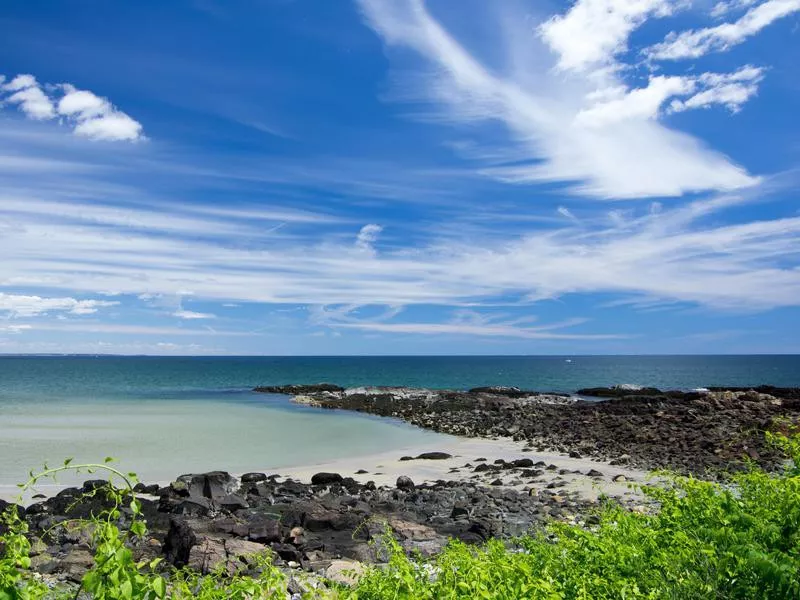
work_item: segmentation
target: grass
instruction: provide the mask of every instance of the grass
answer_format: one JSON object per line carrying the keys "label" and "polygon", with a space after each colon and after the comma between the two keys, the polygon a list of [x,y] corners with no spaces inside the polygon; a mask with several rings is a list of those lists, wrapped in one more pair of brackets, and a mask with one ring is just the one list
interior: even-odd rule
{"label": "grass", "polygon": [[[336,600],[511,599],[788,599],[800,599],[800,436],[769,435],[771,442],[782,448],[790,459],[785,472],[767,473],[754,467],[723,484],[673,476],[669,484],[643,489],[661,508],[652,514],[638,514],[606,501],[598,509],[599,523],[589,528],[553,522],[544,533],[519,539],[512,544],[494,541],[477,548],[453,540],[441,554],[428,560],[406,555],[390,535],[381,541],[392,553],[388,565],[368,570],[353,587],[330,585],[325,589],[308,592],[304,597]],[[122,486],[109,490],[115,507],[91,520],[95,564],[83,579],[81,590],[88,597],[106,600],[215,599],[286,599],[286,575],[271,564],[268,556],[256,557],[256,575],[220,571],[206,576],[186,571],[174,571],[159,562],[136,563],[129,546],[147,532],[131,490],[132,478],[106,465],[65,465],[31,477],[26,488],[42,477],[68,469],[101,470],[122,480]],[[11,510],[4,517],[6,531],[0,538],[0,600],[57,598],[60,592],[48,589],[31,571],[25,523]]]}

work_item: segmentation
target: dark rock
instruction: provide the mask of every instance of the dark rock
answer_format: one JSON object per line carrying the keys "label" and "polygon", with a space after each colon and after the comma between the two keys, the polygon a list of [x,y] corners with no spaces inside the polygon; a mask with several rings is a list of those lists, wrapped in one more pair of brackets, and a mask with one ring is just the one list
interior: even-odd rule
{"label": "dark rock", "polygon": [[106,480],[98,479],[96,480],[88,480],[84,482],[82,486],[81,491],[85,493],[89,493],[102,488],[107,487],[110,483]]}
{"label": "dark rock", "polygon": [[452,455],[444,452],[428,452],[420,454],[415,458],[419,459],[430,460],[443,460],[452,458]]}
{"label": "dark rock", "polygon": [[219,500],[219,506],[228,511],[234,511],[249,508],[248,502],[241,496],[237,494],[231,494]]}
{"label": "dark rock", "polygon": [[234,492],[238,487],[238,481],[227,472],[219,471],[214,471],[201,474],[189,474],[180,476],[172,485],[173,490],[180,494],[184,494],[194,498],[201,497],[216,501],[225,497]]}
{"label": "dark rock", "polygon": [[279,541],[282,539],[280,522],[276,519],[263,518],[249,523],[247,536],[249,540],[260,543],[266,544]]}
{"label": "dark rock", "polygon": [[256,483],[268,480],[266,474],[258,472],[253,472],[251,473],[246,473],[242,475],[241,480],[242,483]]}
{"label": "dark rock", "polygon": [[527,458],[523,458],[521,459],[517,459],[512,462],[513,467],[518,468],[532,468],[534,465],[534,460]]}
{"label": "dark rock", "polygon": [[188,565],[191,548],[197,543],[197,537],[195,533],[185,520],[177,517],[170,518],[169,527],[163,546],[163,551],[167,561],[177,567],[182,567]]}
{"label": "dark rock", "polygon": [[611,398],[617,398],[629,396],[655,396],[665,394],[657,388],[647,387],[642,388],[619,386],[609,388],[586,388],[578,390],[577,394],[583,396]]}
{"label": "dark rock", "polygon": [[453,507],[449,518],[454,519],[464,518],[469,515],[469,511],[466,506],[457,505]]}
{"label": "dark rock", "polygon": [[494,479],[490,484],[490,485],[495,486],[501,486],[503,485],[503,481],[500,479]]}
{"label": "dark rock", "polygon": [[492,394],[508,396],[514,396],[525,393],[520,388],[507,386],[484,386],[482,387],[476,387],[468,390],[469,393],[474,394]]}
{"label": "dark rock", "polygon": [[396,487],[399,489],[414,489],[415,485],[413,481],[408,477],[406,476],[399,476],[396,482]]}
{"label": "dark rock", "polygon": [[368,474],[368,471],[363,469],[359,469],[355,474]]}
{"label": "dark rock", "polygon": [[345,389],[335,384],[326,383],[319,383],[321,384],[300,385],[268,386],[262,386],[254,388],[254,392],[293,395],[306,395],[324,392],[341,392]]}
{"label": "dark rock", "polygon": [[313,475],[310,482],[314,485],[328,485],[332,484],[341,483],[343,478],[340,474],[336,473],[331,473],[321,472]]}
{"label": "dark rock", "polygon": [[159,495],[160,489],[160,485],[156,484],[147,485],[140,482],[134,486],[134,490],[136,493],[152,495]]}
{"label": "dark rock", "polygon": [[199,517],[208,516],[213,509],[211,503],[207,498],[201,497],[196,497],[192,498],[188,498],[182,501],[170,511],[176,514],[188,517]]}
{"label": "dark rock", "polygon": [[592,477],[603,477],[603,473],[595,469],[592,469],[587,472],[587,476]]}
{"label": "dark rock", "polygon": [[314,532],[318,532],[333,529],[339,529],[335,526],[338,522],[339,515],[334,512],[330,511],[328,512],[315,512],[307,515],[303,522],[303,526],[309,531]]}
{"label": "dark rock", "polygon": [[409,461],[414,460],[414,457],[408,456],[403,456],[398,460],[401,461]]}
{"label": "dark rock", "polygon": [[272,550],[282,559],[286,561],[293,561],[299,563],[302,559],[302,554],[295,546],[283,543],[273,543],[271,546]]}

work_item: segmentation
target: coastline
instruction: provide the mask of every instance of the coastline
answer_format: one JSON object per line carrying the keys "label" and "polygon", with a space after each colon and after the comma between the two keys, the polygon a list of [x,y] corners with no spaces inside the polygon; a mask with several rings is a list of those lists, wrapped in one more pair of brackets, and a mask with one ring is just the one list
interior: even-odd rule
{"label": "coastline", "polygon": [[[351,477],[363,485],[372,480],[377,486],[393,487],[400,476],[410,477],[415,484],[434,484],[438,481],[461,481],[489,485],[494,481],[501,480],[503,484],[496,486],[518,490],[543,489],[552,483],[563,484],[558,487],[588,501],[596,501],[601,494],[620,499],[639,498],[629,484],[643,482],[650,476],[647,471],[612,465],[607,461],[571,457],[566,454],[530,451],[526,443],[507,438],[494,439],[462,437],[447,443],[429,444],[408,448],[400,452],[394,451],[280,469],[281,476],[309,484],[313,475],[320,472],[338,473],[345,477]],[[534,482],[523,480],[510,471],[486,471],[484,476],[473,471],[479,464],[494,465],[499,459],[508,463],[526,459],[538,463],[544,463],[543,472]],[[451,458],[432,460],[428,459],[400,460],[405,456],[415,457],[430,452],[442,452],[452,455]],[[598,476],[586,475],[593,470],[602,474]]]}
{"label": "coastline", "polygon": [[[553,483],[587,501],[596,501],[601,494],[620,499],[631,499],[639,497],[628,484],[645,482],[649,475],[648,471],[612,465],[607,461],[571,457],[564,453],[531,451],[527,443],[507,438],[493,438],[445,436],[439,441],[353,457],[259,470],[268,476],[276,475],[281,481],[290,479],[309,485],[314,474],[321,472],[337,473],[345,477],[351,477],[362,484],[372,481],[377,487],[393,487],[400,476],[410,477],[416,485],[448,481],[470,482],[487,485],[499,479],[503,481],[502,487],[519,490],[542,489]],[[473,469],[480,464],[493,465],[499,460],[509,462],[528,458],[535,463],[545,463],[536,482],[522,481],[511,473],[504,474],[502,470],[486,471],[484,476],[476,474]],[[48,498],[81,482],[71,481],[67,483],[37,485],[36,492]],[[0,486],[0,500],[14,502],[20,490],[15,486]],[[434,460],[414,458],[423,453],[442,452],[449,454],[450,458]],[[184,473],[176,473],[173,479],[143,482],[164,488]],[[234,468],[230,473],[239,480],[245,473]],[[603,474],[592,477],[587,475],[592,469]],[[25,501],[32,502],[31,494],[26,494]],[[613,481],[621,475],[625,480]],[[415,460],[400,460],[410,456]]]}
{"label": "coastline", "polygon": [[[325,575],[336,566],[353,569],[387,560],[374,543],[389,531],[406,554],[434,557],[454,538],[468,544],[483,544],[493,539],[512,540],[559,522],[584,528],[597,524],[601,496],[626,512],[649,513],[658,509],[636,484],[663,482],[648,475],[654,467],[676,465],[707,479],[721,478],[752,463],[771,469],[780,468],[779,455],[765,440],[764,431],[779,430],[783,419],[800,424],[800,389],[666,391],[625,386],[582,390],[598,400],[584,401],[564,394],[540,393],[505,387],[484,387],[465,391],[416,388],[358,388],[347,390],[329,384],[257,389],[291,396],[294,402],[322,409],[350,410],[403,421],[424,429],[450,434],[404,448],[232,475],[224,470],[178,475],[174,481],[144,482],[135,488],[149,530],[147,537],[133,544],[138,557],[149,560],[162,558],[172,565],[207,573],[220,566],[236,568],[248,554],[270,550],[277,568]],[[92,564],[90,545],[57,524],[107,511],[108,498],[94,492],[103,482],[89,480],[80,487],[40,487],[55,494],[21,508],[38,549],[33,565],[61,581],[77,581]]]}

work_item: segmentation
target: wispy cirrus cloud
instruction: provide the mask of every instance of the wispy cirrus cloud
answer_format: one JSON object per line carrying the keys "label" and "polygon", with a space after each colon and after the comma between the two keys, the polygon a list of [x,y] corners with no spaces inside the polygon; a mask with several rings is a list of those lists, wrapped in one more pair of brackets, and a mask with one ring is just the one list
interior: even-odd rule
{"label": "wispy cirrus cloud", "polygon": [[[778,20],[800,11],[800,0],[768,0],[751,8],[736,21],[701,29],[670,33],[663,42],[654,45],[644,51],[646,56],[654,60],[677,60],[698,58],[708,53],[725,51],[747,40]],[[721,3],[716,5],[712,13],[717,16],[725,14],[733,7],[728,3]],[[741,3],[737,6],[753,4],[754,2]]]}
{"label": "wispy cirrus cloud", "polygon": [[[606,198],[638,198],[656,196],[679,196],[688,192],[733,190],[753,185],[759,179],[689,135],[670,128],[658,121],[659,108],[669,97],[689,95],[695,87],[713,88],[713,81],[695,77],[655,79],[652,88],[636,89],[625,82],[617,55],[627,49],[628,35],[651,17],[666,16],[684,5],[681,1],[653,0],[635,3],[600,0],[579,0],[565,13],[542,21],[537,30],[540,36],[531,35],[528,14],[513,14],[497,20],[495,38],[505,42],[506,64],[492,70],[479,60],[478,53],[450,34],[443,24],[430,14],[421,0],[406,0],[390,3],[373,0],[359,1],[367,24],[377,32],[389,47],[411,50],[428,65],[428,71],[403,80],[403,99],[428,102],[441,111],[435,115],[447,123],[498,122],[505,126],[516,152],[512,164],[487,166],[481,173],[511,183],[566,182],[573,193]],[[591,113],[614,113],[614,118],[585,118]],[[607,103],[621,100],[620,109]],[[638,110],[621,110],[633,104]]]}
{"label": "wispy cirrus cloud", "polygon": [[[47,210],[20,211],[0,204],[0,218],[8,225],[0,239],[0,285],[32,285],[31,274],[49,288],[84,293],[159,294],[173,299],[161,308],[165,314],[184,308],[177,299],[187,297],[214,302],[252,302],[290,304],[462,305],[494,302],[505,295],[532,301],[571,294],[604,292],[630,294],[719,307],[760,308],[798,305],[800,278],[794,266],[800,241],[800,218],[790,217],[724,224],[712,218],[721,212],[769,193],[765,186],[748,195],[734,194],[696,202],[686,206],[653,210],[648,206],[615,215],[605,214],[559,221],[533,231],[495,236],[490,228],[470,230],[464,238],[433,236],[415,248],[391,247],[367,253],[353,244],[352,238],[336,235],[338,224],[317,229],[312,237],[263,237],[261,229],[219,215],[177,232],[168,218],[145,229],[122,228],[114,220],[96,221],[91,213],[76,214],[67,202],[60,207],[48,203]],[[209,229],[226,230],[238,243],[225,245],[203,233]],[[135,221],[150,219],[149,214],[128,206],[129,217]],[[33,196],[28,202],[33,208],[39,200]],[[53,260],[53,249],[57,247],[59,260]]]}
{"label": "wispy cirrus cloud", "polygon": [[529,315],[522,318],[509,318],[501,314],[489,315],[468,309],[455,310],[446,322],[437,321],[421,322],[394,320],[401,312],[401,307],[395,307],[370,317],[364,317],[357,314],[361,307],[352,305],[332,308],[324,307],[318,310],[314,318],[315,323],[323,324],[334,330],[354,330],[377,333],[432,335],[446,335],[551,340],[589,340],[622,339],[631,336],[624,334],[599,334],[568,331],[572,328],[585,324],[589,320],[582,318],[573,318],[549,323],[539,324],[536,316]]}
{"label": "wispy cirrus cloud", "polygon": [[180,319],[189,320],[196,320],[215,319],[216,315],[210,313],[206,313],[188,310],[181,308],[172,313],[172,316],[176,317]]}

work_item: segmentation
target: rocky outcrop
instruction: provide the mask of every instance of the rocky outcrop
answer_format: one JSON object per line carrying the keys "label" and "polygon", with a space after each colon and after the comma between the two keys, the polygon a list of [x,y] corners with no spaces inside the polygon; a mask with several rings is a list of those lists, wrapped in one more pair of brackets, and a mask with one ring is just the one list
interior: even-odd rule
{"label": "rocky outcrop", "polygon": [[776,420],[800,421],[800,391],[794,388],[716,389],[682,392],[630,386],[611,387],[580,389],[579,395],[601,397],[604,401],[578,400],[570,397],[546,395],[509,388],[485,387],[464,392],[449,390],[414,390],[406,388],[365,388],[315,395],[312,400],[320,407],[352,410],[401,419],[420,427],[462,436],[510,437],[528,441],[532,448],[603,459],[644,469],[666,468],[699,475],[742,468],[748,460],[767,468],[777,468],[783,457],[766,443],[764,432],[775,426]]}
{"label": "rocky outcrop", "polygon": [[[480,473],[475,481],[441,481],[431,485],[417,485],[407,477],[399,477],[396,487],[377,487],[370,482],[363,485],[334,473],[325,474],[326,483],[305,484],[273,477],[250,477],[243,483],[222,472],[183,476],[159,490],[159,500],[140,498],[149,529],[148,537],[134,548],[137,560],[161,556],[177,567],[187,566],[205,573],[221,566],[229,571],[247,569],[252,553],[270,552],[279,566],[323,572],[337,561],[377,562],[386,561],[385,551],[375,542],[388,528],[407,551],[430,555],[439,551],[450,537],[477,544],[493,537],[514,537],[538,528],[549,518],[577,521],[592,505],[564,492],[548,489],[532,493],[528,489],[490,488],[483,484]],[[47,558],[37,559],[36,564],[75,580],[91,565],[88,535],[81,538],[73,528],[60,525],[77,512],[88,516],[88,510],[102,509],[102,497],[81,498],[81,489],[65,490],[60,497],[29,506],[26,516],[35,544]],[[519,459],[495,466],[504,473],[486,472],[487,477],[505,476],[533,482],[542,471],[528,469],[529,461]],[[243,499],[241,506],[225,500],[232,496]],[[204,508],[196,511],[186,511],[187,503]],[[74,509],[64,503],[65,497],[80,508]]]}
{"label": "rocky outcrop", "polygon": [[268,393],[290,395],[296,395],[315,394],[327,392],[343,392],[345,389],[337,385],[326,383],[318,383],[320,384],[300,385],[264,386],[256,387],[254,391],[262,393]]}

